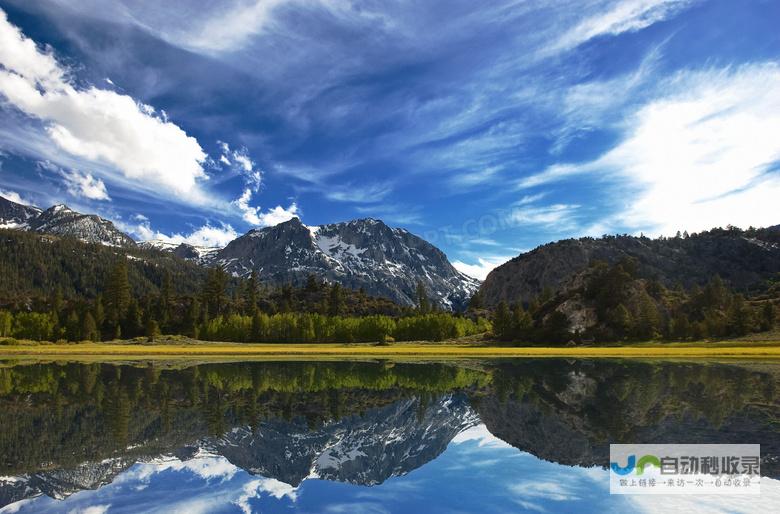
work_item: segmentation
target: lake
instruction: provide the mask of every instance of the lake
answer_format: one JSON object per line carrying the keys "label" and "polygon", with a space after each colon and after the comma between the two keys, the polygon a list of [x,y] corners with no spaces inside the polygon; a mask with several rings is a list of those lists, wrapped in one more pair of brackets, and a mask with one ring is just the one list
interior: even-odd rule
{"label": "lake", "polygon": [[[515,359],[441,363],[363,362],[291,362],[110,364],[7,362],[0,364],[0,512],[168,513],[273,512],[383,513],[388,512],[674,512],[680,510],[718,512],[770,512],[780,504],[780,363],[705,363],[616,360]],[[609,443],[761,443],[761,496],[621,496],[609,494]]]}

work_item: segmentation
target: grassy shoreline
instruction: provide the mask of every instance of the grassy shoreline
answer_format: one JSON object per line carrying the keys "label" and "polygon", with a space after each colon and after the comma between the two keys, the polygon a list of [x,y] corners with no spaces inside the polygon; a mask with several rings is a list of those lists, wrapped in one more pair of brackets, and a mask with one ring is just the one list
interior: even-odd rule
{"label": "grassy shoreline", "polygon": [[582,358],[663,358],[696,357],[780,359],[780,341],[734,341],[695,343],[643,343],[626,345],[573,347],[521,346],[496,346],[475,342],[411,343],[397,343],[390,345],[360,344],[275,344],[215,343],[189,340],[185,342],[144,343],[122,341],[98,343],[58,344],[45,343],[0,346],[0,359],[66,357],[120,357],[128,359],[142,359],[172,357],[234,357],[271,357],[388,358],[397,357],[518,358],[563,357]]}

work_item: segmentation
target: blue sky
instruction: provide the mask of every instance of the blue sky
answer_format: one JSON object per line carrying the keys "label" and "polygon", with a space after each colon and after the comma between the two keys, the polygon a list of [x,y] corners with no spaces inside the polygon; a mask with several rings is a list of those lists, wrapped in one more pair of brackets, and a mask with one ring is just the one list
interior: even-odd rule
{"label": "blue sky", "polygon": [[371,216],[408,229],[441,247],[460,269],[479,277],[497,263],[542,243],[567,237],[611,233],[670,234],[732,224],[745,227],[780,223],[777,200],[780,196],[780,4],[773,0],[652,0],[468,1],[204,0],[159,2],[155,0],[0,0],[0,195],[45,207],[60,202],[107,217],[138,239],[160,238],[202,244],[221,244],[254,227],[274,224],[296,215],[311,225]]}
{"label": "blue sky", "polygon": [[780,484],[777,480],[761,478],[761,495],[609,495],[609,473],[604,469],[567,466],[545,461],[519,450],[492,436],[482,424],[456,436],[441,456],[402,476],[393,477],[381,484],[370,487],[310,478],[295,487],[273,478],[251,475],[222,457],[205,455],[186,461],[171,458],[137,464],[96,490],[83,490],[61,501],[42,496],[6,506],[0,513],[73,514],[114,514],[146,512],[199,514],[204,513],[296,512],[385,514],[414,512],[443,513],[474,512],[494,513],[517,512],[539,513],[544,512],[596,513],[611,512],[664,513],[741,513],[770,511],[780,500]]}

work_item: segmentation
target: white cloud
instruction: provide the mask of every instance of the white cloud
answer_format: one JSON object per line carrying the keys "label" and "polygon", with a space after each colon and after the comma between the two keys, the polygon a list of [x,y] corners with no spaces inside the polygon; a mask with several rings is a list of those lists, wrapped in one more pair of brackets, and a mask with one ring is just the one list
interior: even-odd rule
{"label": "white cloud", "polygon": [[207,157],[195,138],[189,136],[178,126],[157,115],[153,107],[137,102],[131,97],[95,87],[77,89],[68,78],[68,70],[59,65],[50,50],[42,51],[16,27],[9,22],[5,12],[0,10],[0,94],[13,106],[29,116],[44,121],[47,136],[61,150],[87,161],[108,166],[120,174],[116,178],[130,181],[139,188],[172,194],[187,201],[205,205],[215,202],[201,190],[200,183],[208,178],[202,166]]}
{"label": "white cloud", "polygon": [[458,434],[451,440],[451,444],[461,444],[470,441],[477,441],[479,447],[492,447],[513,448],[509,444],[493,435],[487,428],[485,424],[479,424],[464,430]]}
{"label": "white cloud", "polygon": [[740,226],[777,224],[780,219],[776,206],[780,193],[780,175],[771,169],[780,159],[780,100],[780,65],[776,63],[757,63],[736,68],[683,72],[659,84],[659,90],[667,93],[641,107],[628,119],[623,141],[596,160],[580,164],[556,164],[539,174],[526,178],[521,185],[527,187],[551,183],[580,172],[613,179],[618,191],[604,193],[620,198],[623,208],[609,219],[601,220],[606,225],[622,224],[626,228],[657,234],[670,234],[680,230],[696,231],[729,224]]}
{"label": "white cloud", "polygon": [[580,206],[573,204],[555,204],[540,206],[536,206],[528,205],[527,201],[512,209],[509,215],[509,222],[513,224],[524,225],[534,225],[551,226],[555,225],[560,230],[565,230],[574,226],[574,222],[573,218]]}
{"label": "white cloud", "polygon": [[186,235],[180,233],[168,234],[163,233],[152,228],[148,220],[146,220],[139,224],[132,226],[120,223],[116,224],[123,230],[129,232],[137,236],[141,241],[158,240],[174,244],[186,243],[194,246],[211,247],[224,247],[231,241],[237,238],[239,234],[234,230],[232,226],[223,224],[219,227],[212,226],[207,224]]}
{"label": "white cloud", "polygon": [[512,485],[509,488],[511,492],[523,499],[532,498],[540,498],[549,501],[576,501],[581,499],[565,483],[555,482],[533,481],[527,481]]}
{"label": "white cloud", "polygon": [[[673,512],[683,514],[694,514],[705,512],[716,514],[766,512],[776,511],[776,507],[780,502],[780,481],[762,476],[760,495],[633,495],[626,496],[626,500],[632,504],[625,509],[640,513],[666,513]],[[609,481],[605,477],[603,481]]]}
{"label": "white cloud", "polygon": [[392,192],[393,186],[388,183],[375,183],[362,186],[358,186],[351,184],[327,187],[322,192],[326,198],[335,201],[357,203],[372,203],[379,202]]}
{"label": "white cloud", "polygon": [[506,262],[514,256],[492,256],[484,258],[481,257],[477,259],[477,264],[470,264],[457,260],[451,264],[460,272],[483,281],[491,271],[502,264]]}
{"label": "white cloud", "polygon": [[246,514],[251,514],[253,510],[249,503],[250,499],[259,497],[262,493],[266,493],[274,498],[279,499],[286,497],[295,502],[297,499],[297,488],[291,485],[272,478],[259,478],[251,481],[244,485],[243,490],[243,494],[233,502]]}
{"label": "white cloud", "polygon": [[68,514],[104,514],[109,511],[110,505],[96,505],[83,508],[78,508],[70,510]]}
{"label": "white cloud", "polygon": [[264,213],[259,214],[259,226],[273,226],[291,219],[299,215],[299,209],[294,201],[292,204],[285,209],[279,205]]}
{"label": "white cloud", "polygon": [[254,226],[258,226],[262,227],[269,226],[273,226],[291,219],[299,215],[299,208],[295,202],[291,203],[286,209],[279,205],[263,213],[261,207],[254,207],[249,204],[252,197],[252,191],[247,187],[238,199],[233,202],[236,207],[241,211],[244,221]]}
{"label": "white cloud", "polygon": [[572,49],[596,37],[609,35],[613,36],[628,32],[634,32],[669,18],[692,5],[697,0],[623,0],[616,3],[607,4],[609,9],[586,18],[579,23],[562,34],[555,42],[545,49],[545,55]]}
{"label": "white cloud", "polygon": [[101,179],[97,179],[88,173],[80,173],[74,170],[70,172],[63,170],[62,174],[65,179],[68,191],[72,196],[83,197],[95,200],[110,200],[104,183]]}
{"label": "white cloud", "polygon": [[186,47],[211,53],[228,51],[236,49],[244,45],[248,39],[262,32],[272,20],[272,11],[286,0],[257,0],[250,2],[237,2],[233,5],[229,6],[220,13],[205,18],[200,26],[194,27],[186,34],[181,34],[179,38],[181,44]]}
{"label": "white cloud", "polygon": [[221,151],[219,161],[223,164],[230,166],[237,170],[244,178],[246,185],[250,187],[253,192],[257,192],[260,188],[262,181],[262,171],[255,169],[255,163],[249,155],[248,149],[244,147],[238,149],[232,150],[227,142],[217,141]]}
{"label": "white cloud", "polygon": [[17,192],[8,190],[4,190],[0,189],[0,195],[6,199],[16,203],[26,205],[30,204],[22,198]]}

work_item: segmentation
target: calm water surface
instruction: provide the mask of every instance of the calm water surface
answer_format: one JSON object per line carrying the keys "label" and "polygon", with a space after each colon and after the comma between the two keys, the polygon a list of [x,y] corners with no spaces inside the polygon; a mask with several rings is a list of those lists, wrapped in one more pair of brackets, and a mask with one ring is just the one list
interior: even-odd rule
{"label": "calm water surface", "polygon": [[[581,360],[518,360],[444,364],[272,362],[223,364],[50,364],[0,363],[0,511],[45,513],[232,512],[428,512],[777,512],[780,495],[780,364],[758,363],[695,364]],[[761,496],[610,496],[607,471],[609,443],[759,443],[763,447]]]}

